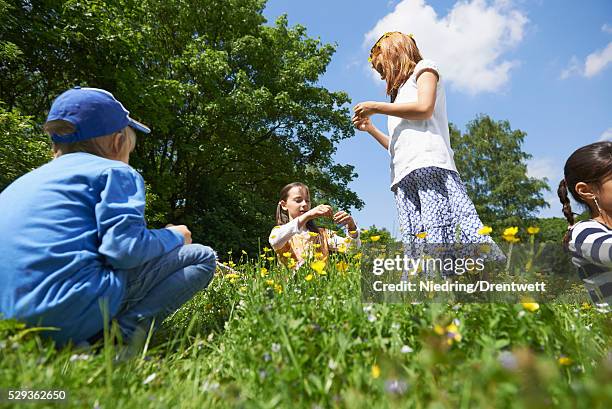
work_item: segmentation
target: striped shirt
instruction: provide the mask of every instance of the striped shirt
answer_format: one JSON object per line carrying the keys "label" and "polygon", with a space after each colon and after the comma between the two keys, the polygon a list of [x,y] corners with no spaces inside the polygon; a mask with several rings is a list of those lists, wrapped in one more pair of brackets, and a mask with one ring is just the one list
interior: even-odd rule
{"label": "striped shirt", "polygon": [[576,223],[570,230],[569,251],[572,257],[572,263],[578,267],[578,272],[580,277],[583,281],[590,296],[594,303],[601,304],[612,305],[612,230],[605,225],[595,220],[587,220]]}

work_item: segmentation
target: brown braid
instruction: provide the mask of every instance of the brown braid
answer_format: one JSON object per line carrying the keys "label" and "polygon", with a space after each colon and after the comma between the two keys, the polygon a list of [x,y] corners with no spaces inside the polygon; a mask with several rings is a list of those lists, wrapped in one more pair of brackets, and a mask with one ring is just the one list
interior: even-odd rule
{"label": "brown braid", "polygon": [[559,185],[557,193],[561,203],[563,206],[563,213],[569,224],[568,230],[564,236],[563,241],[564,246],[567,246],[569,244],[570,234],[569,228],[575,224],[575,220],[574,215],[571,208],[571,205],[568,194],[567,183],[565,179],[562,179]]}

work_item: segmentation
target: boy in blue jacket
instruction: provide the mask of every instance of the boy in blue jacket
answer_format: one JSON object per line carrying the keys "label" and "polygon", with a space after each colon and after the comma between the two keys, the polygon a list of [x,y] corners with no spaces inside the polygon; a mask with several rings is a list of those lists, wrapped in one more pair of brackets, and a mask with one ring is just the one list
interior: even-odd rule
{"label": "boy in blue jacket", "polygon": [[108,92],[100,89],[76,87],[63,93],[53,102],[44,129],[52,138],[55,157],[52,161],[22,176],[0,193],[0,314],[5,318],[17,318],[32,325],[56,327],[60,330],[47,333],[60,345],[71,340],[76,343],[98,336],[104,325],[103,305],[108,310],[107,318],[116,320],[124,337],[129,339],[139,327],[147,330],[154,318],[158,324],[198,292],[208,286],[215,272],[216,254],[210,247],[191,243],[191,234],[186,226],[172,226],[162,229],[147,229],[144,216],[145,190],[142,176],[128,164],[130,153],[135,145],[135,129],[148,134],[150,129],[129,117],[129,112]]}

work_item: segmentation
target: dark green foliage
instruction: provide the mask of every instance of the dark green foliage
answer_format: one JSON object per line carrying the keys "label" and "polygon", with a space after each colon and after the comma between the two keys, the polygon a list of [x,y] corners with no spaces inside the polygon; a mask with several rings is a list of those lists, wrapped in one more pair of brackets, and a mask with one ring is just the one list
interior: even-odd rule
{"label": "dark green foliage", "polygon": [[[330,62],[334,47],[308,37],[304,27],[289,28],[285,17],[280,17],[274,26],[266,26],[262,12],[265,2],[256,0],[206,1],[144,1],[122,0],[110,2],[87,0],[83,1],[18,1],[0,4],[0,99],[9,111],[15,109],[32,116],[36,123],[41,124],[53,98],[66,89],[77,84],[108,89],[132,111],[134,117],[153,127],[153,135],[140,138],[131,162],[150,185],[149,221],[155,228],[167,223],[186,223],[192,230],[195,241],[211,245],[221,251],[231,248],[256,249],[258,237],[264,237],[273,224],[278,191],[287,182],[301,181],[312,187],[315,194],[342,208],[361,207],[363,202],[345,186],[356,176],[352,166],[332,163],[337,142],[354,134],[346,104],[350,101],[346,93],[330,91],[315,84]],[[2,156],[2,170],[11,178],[34,167],[38,162],[6,172],[10,167]],[[25,135],[14,129],[11,134]]]}

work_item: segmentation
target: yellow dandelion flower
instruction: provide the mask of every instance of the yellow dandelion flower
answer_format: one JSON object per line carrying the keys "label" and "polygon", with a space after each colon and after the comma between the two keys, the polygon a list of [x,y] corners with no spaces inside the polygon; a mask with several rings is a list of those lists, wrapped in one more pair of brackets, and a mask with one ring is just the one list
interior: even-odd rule
{"label": "yellow dandelion flower", "polygon": [[514,226],[516,227],[511,227],[507,228],[504,230],[503,235],[508,236],[512,236],[517,234],[518,232],[518,227]]}
{"label": "yellow dandelion flower", "polygon": [[275,257],[267,257],[267,259],[270,263],[271,262],[275,260]]}
{"label": "yellow dandelion flower", "polygon": [[350,243],[352,239],[350,237],[346,237],[344,240],[345,243]]}
{"label": "yellow dandelion flower", "polygon": [[541,228],[537,227],[531,226],[532,227],[528,227],[527,231],[529,235],[534,235],[538,233],[539,233],[540,229]]}
{"label": "yellow dandelion flower", "polygon": [[458,332],[458,328],[456,324],[452,323],[446,327],[446,331],[448,332],[452,332],[454,333]]}
{"label": "yellow dandelion flower", "polygon": [[279,294],[281,294],[283,292],[283,288],[280,284],[276,284],[274,287],[275,291]]}
{"label": "yellow dandelion flower", "polygon": [[260,275],[262,278],[268,275],[268,271],[267,268],[263,267],[260,270]]}
{"label": "yellow dandelion flower", "polygon": [[247,290],[247,287],[245,286],[241,286],[240,288],[240,292],[241,291],[243,292]]}
{"label": "yellow dandelion flower", "polygon": [[311,281],[313,279],[313,275],[311,274],[309,274],[305,276],[305,280],[307,281]]}
{"label": "yellow dandelion flower", "polygon": [[337,251],[340,253],[345,253],[347,250],[347,248],[345,244],[342,244],[338,246]]}
{"label": "yellow dandelion flower", "polygon": [[341,272],[343,272],[347,270],[348,269],[348,265],[346,262],[342,261],[336,263],[336,269]]}
{"label": "yellow dandelion flower", "polygon": [[362,256],[362,254],[363,253],[360,252],[356,253],[353,257],[355,258],[353,259],[360,260]]}
{"label": "yellow dandelion flower", "polygon": [[311,263],[310,265],[312,269],[319,273],[321,273],[325,267],[325,262],[320,260],[319,260]]}
{"label": "yellow dandelion flower", "polygon": [[232,278],[228,281],[233,284],[234,283],[236,282],[236,278]]}
{"label": "yellow dandelion flower", "polygon": [[377,236],[371,236],[370,239],[372,242],[376,242],[376,241],[380,240],[381,236],[379,235],[375,235]]}
{"label": "yellow dandelion flower", "polygon": [[434,327],[434,332],[439,335],[443,335],[445,332],[443,327],[437,324]]}
{"label": "yellow dandelion flower", "polygon": [[476,232],[480,235],[490,235],[490,233],[494,230],[489,226],[487,226],[485,225]]}
{"label": "yellow dandelion flower", "polygon": [[361,230],[362,234],[366,234],[370,231],[367,229],[363,229]]}
{"label": "yellow dandelion flower", "polygon": [[270,286],[274,285],[274,280],[270,279],[268,279],[265,281],[266,285]]}
{"label": "yellow dandelion flower", "polygon": [[296,262],[293,258],[289,258],[289,259],[287,264],[288,268],[292,268],[296,266]]}
{"label": "yellow dandelion flower", "polygon": [[562,356],[557,359],[558,363],[563,366],[568,366],[572,364],[573,362],[574,361],[570,358],[565,356]]}
{"label": "yellow dandelion flower", "polygon": [[245,250],[241,250],[241,251],[243,255],[247,255],[247,252]]}
{"label": "yellow dandelion flower", "polygon": [[230,267],[234,267],[236,265],[233,261],[229,261],[228,264]]}
{"label": "yellow dandelion flower", "polygon": [[376,364],[373,364],[371,370],[371,374],[372,378],[376,379],[380,377],[381,373],[380,367]]}
{"label": "yellow dandelion flower", "polygon": [[351,230],[353,231],[349,231],[349,234],[353,235],[357,234],[357,230]]}
{"label": "yellow dandelion flower", "polygon": [[319,234],[315,232],[310,232],[312,231],[308,232],[311,238],[312,237],[317,237]]}
{"label": "yellow dandelion flower", "polygon": [[317,273],[322,276],[328,275],[326,274],[328,273],[324,270]]}
{"label": "yellow dandelion flower", "polygon": [[265,253],[272,251],[270,248],[266,247],[264,247],[263,250]]}
{"label": "yellow dandelion flower", "polygon": [[315,255],[315,258],[323,258],[323,253],[321,252],[317,252],[313,255]]}
{"label": "yellow dandelion flower", "polygon": [[260,258],[266,258],[266,254],[260,254]]}
{"label": "yellow dandelion flower", "polygon": [[230,273],[225,275],[225,278],[230,279],[234,279],[239,277],[239,275],[235,273]]}
{"label": "yellow dandelion flower", "polygon": [[516,243],[520,241],[521,240],[514,235],[502,235],[502,238],[506,241],[510,243]]}
{"label": "yellow dandelion flower", "polygon": [[317,249],[321,247],[321,244],[320,243],[317,243],[313,244],[313,246],[316,250]]}
{"label": "yellow dandelion flower", "polygon": [[450,323],[446,328],[446,334],[448,338],[447,342],[448,342],[450,346],[453,342],[453,341],[460,342],[462,338],[462,337],[457,326],[453,323]]}
{"label": "yellow dandelion flower", "polygon": [[523,308],[531,312],[535,312],[536,311],[540,308],[538,303],[536,302],[523,302],[520,304],[524,307]]}
{"label": "yellow dandelion flower", "polygon": [[288,258],[292,256],[292,253],[290,252],[286,252],[282,253],[282,256],[286,258]]}

